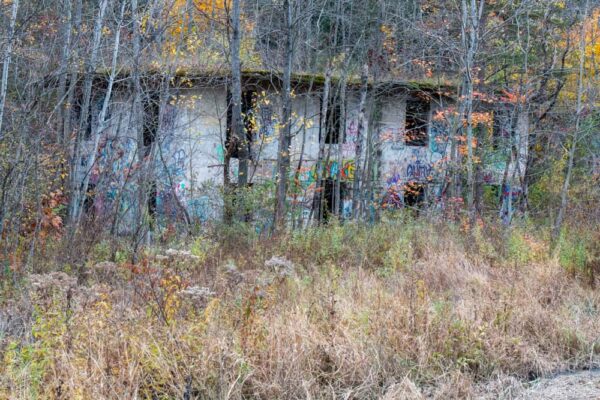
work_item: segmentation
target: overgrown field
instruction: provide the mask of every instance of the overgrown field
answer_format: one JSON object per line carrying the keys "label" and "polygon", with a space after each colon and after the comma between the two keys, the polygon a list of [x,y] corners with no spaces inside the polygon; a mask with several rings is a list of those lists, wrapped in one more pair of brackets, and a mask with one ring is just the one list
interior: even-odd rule
{"label": "overgrown field", "polygon": [[153,248],[134,264],[127,253],[104,241],[95,245],[83,263],[59,262],[60,254],[37,261],[29,273],[5,271],[0,307],[0,398],[115,399],[147,398],[152,399],[292,399],[296,398],[393,399],[432,397],[441,399],[473,397],[486,393],[491,399],[500,397],[508,382],[529,380],[561,370],[588,368],[597,363],[600,352],[600,291],[594,289],[598,264],[598,232],[565,235],[555,252],[549,250],[544,229],[521,227],[505,230],[492,224],[466,232],[459,226],[419,221],[403,216],[369,227],[332,224],[276,238],[261,239],[252,234],[222,233],[196,238],[185,243]]}

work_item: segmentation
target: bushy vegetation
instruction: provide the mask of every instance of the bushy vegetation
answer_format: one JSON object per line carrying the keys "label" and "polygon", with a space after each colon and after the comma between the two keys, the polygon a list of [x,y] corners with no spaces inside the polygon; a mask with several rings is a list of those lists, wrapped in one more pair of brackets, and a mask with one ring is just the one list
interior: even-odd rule
{"label": "bushy vegetation", "polygon": [[488,386],[490,381],[500,382],[498,391],[517,381],[525,381],[560,370],[589,367],[597,362],[600,351],[600,292],[594,290],[598,261],[598,233],[587,231],[587,238],[566,231],[556,249],[550,249],[546,230],[523,225],[508,229],[483,221],[473,229],[398,212],[384,217],[384,222],[371,226],[336,223],[267,239],[251,231],[243,231],[243,239],[221,229],[179,244],[179,248],[148,248],[134,264],[128,249],[119,243],[102,241],[93,245],[83,266],[65,262],[60,246],[34,263],[35,274],[14,273],[3,282],[0,309],[0,398],[112,399],[117,398],[252,398],[259,399],[290,398],[460,398],[488,392],[490,399],[500,395]]}

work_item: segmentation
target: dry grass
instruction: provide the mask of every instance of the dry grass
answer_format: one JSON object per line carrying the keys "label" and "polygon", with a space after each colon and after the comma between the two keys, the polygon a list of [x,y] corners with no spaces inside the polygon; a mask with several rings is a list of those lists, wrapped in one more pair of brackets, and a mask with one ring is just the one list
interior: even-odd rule
{"label": "dry grass", "polygon": [[0,310],[0,398],[128,399],[139,398],[291,399],[296,398],[393,399],[470,398],[488,391],[492,399],[506,390],[506,382],[518,382],[560,370],[590,366],[598,352],[600,294],[548,258],[543,243],[521,234],[528,258],[513,257],[504,233],[492,232],[462,235],[456,230],[425,224],[390,222],[374,228],[331,227],[266,242],[252,242],[232,253],[204,238],[189,246],[194,254],[150,252],[140,264],[89,263],[79,284],[65,275],[45,273],[28,278],[19,291],[7,292]]}

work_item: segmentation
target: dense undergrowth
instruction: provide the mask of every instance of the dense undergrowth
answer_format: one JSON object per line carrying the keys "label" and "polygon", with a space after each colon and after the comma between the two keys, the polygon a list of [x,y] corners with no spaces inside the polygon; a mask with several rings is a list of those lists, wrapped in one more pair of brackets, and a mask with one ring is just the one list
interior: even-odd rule
{"label": "dense undergrowth", "polygon": [[491,399],[497,397],[489,382],[525,381],[560,370],[592,367],[600,354],[600,292],[596,289],[599,233],[591,231],[566,231],[556,249],[550,251],[545,229],[523,226],[508,229],[485,223],[467,232],[460,226],[399,215],[371,227],[333,224],[268,239],[230,229],[168,246],[147,249],[134,265],[128,252],[114,243],[96,242],[80,265],[60,257],[59,245],[35,261],[30,274],[14,272],[3,282],[0,310],[0,398],[125,399],[137,398],[164,399],[218,398],[222,399],[329,398],[465,398],[486,392]]}

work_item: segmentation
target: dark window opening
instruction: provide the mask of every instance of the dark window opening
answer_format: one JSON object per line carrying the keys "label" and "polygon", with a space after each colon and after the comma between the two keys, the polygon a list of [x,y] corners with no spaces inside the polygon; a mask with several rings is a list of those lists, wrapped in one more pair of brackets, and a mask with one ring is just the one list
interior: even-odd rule
{"label": "dark window opening", "polygon": [[405,138],[405,144],[409,146],[426,146],[428,143],[428,127],[429,107],[429,103],[422,101],[408,100],[406,106]]}
{"label": "dark window opening", "polygon": [[408,182],[404,187],[404,206],[411,208],[419,208],[424,201],[424,186],[422,183],[414,182]]}
{"label": "dark window opening", "polygon": [[[341,129],[342,120],[341,119],[341,106],[337,99],[329,97],[328,104],[325,121],[325,137],[324,144],[336,144],[343,143],[344,139],[342,136]],[[321,105],[322,107],[322,100]]]}
{"label": "dark window opening", "polygon": [[160,99],[157,93],[151,93],[143,100],[143,123],[142,132],[143,136],[144,156],[148,156],[150,154],[152,145],[156,140],[159,123],[160,105]]}
{"label": "dark window opening", "polygon": [[[248,154],[250,154],[250,148],[256,128],[254,116],[254,111],[256,104],[256,92],[252,90],[244,90],[242,93],[242,99],[241,110],[244,130],[248,148]],[[231,90],[227,90],[226,99],[227,103],[226,124],[226,139],[225,144],[226,148],[230,148],[230,143],[232,139],[233,127],[233,104]],[[239,148],[236,146],[229,151],[231,151],[230,156],[233,158],[239,158]]]}
{"label": "dark window opening", "polygon": [[[320,190],[316,204],[319,208],[318,211],[319,219],[326,221],[333,215],[336,214],[335,209],[335,186],[336,180],[329,178],[321,181]],[[337,206],[337,214],[341,216],[343,212],[343,199],[349,197],[351,189],[350,185],[345,182],[340,182],[340,198],[339,203]]]}

